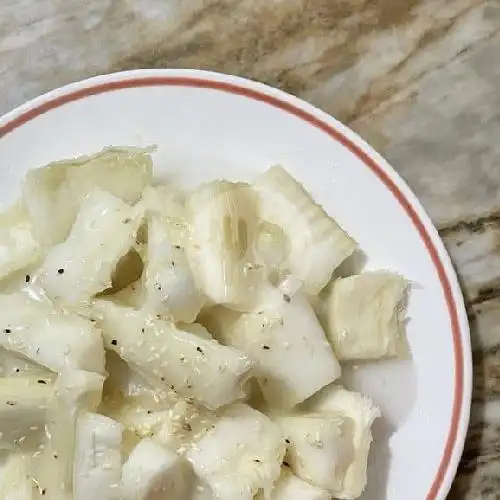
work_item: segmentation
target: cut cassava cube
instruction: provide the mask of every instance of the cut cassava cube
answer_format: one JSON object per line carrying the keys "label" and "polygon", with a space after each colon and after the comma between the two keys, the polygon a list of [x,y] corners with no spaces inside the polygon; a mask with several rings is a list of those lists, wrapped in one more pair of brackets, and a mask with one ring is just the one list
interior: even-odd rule
{"label": "cut cassava cube", "polygon": [[396,274],[388,272],[367,272],[362,274],[336,280],[333,285],[328,298],[327,309],[327,334],[337,356],[341,360],[352,360],[375,359],[384,357],[397,356],[401,351],[404,344],[404,305],[408,283],[404,278]]}

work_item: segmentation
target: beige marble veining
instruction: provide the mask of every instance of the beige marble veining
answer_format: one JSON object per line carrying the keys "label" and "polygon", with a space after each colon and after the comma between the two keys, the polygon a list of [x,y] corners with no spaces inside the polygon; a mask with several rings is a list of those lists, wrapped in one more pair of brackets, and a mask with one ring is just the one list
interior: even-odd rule
{"label": "beige marble veining", "polygon": [[0,5],[0,113],[32,97],[64,83],[105,72],[144,67],[195,67],[233,73],[257,79],[303,97],[348,124],[384,154],[415,191],[437,225],[458,270],[466,298],[472,330],[475,380],[471,424],[464,455],[450,498],[456,500],[500,499],[500,282],[500,0],[3,0]]}

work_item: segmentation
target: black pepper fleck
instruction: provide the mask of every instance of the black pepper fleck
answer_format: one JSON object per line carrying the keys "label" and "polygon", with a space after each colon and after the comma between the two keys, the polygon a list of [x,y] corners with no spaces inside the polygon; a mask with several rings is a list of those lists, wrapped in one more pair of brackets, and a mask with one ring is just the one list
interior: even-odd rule
{"label": "black pepper fleck", "polygon": [[26,274],[25,278],[25,282],[28,283],[31,281],[31,278],[29,274]]}
{"label": "black pepper fleck", "polygon": [[62,268],[60,268],[57,270],[58,274],[62,274],[66,271]]}
{"label": "black pepper fleck", "polygon": [[285,442],[288,444],[290,444],[290,440],[289,439],[285,439]]}
{"label": "black pepper fleck", "polygon": [[199,353],[203,354],[203,350],[199,345],[196,349]]}
{"label": "black pepper fleck", "polygon": [[270,346],[266,345],[264,345],[261,347],[265,350],[270,350]]}
{"label": "black pepper fleck", "polygon": [[177,245],[173,246],[176,248],[174,249],[181,249],[181,246]]}
{"label": "black pepper fleck", "polygon": [[112,340],[111,341],[111,345],[115,346],[117,345],[117,341],[118,340],[114,339]]}
{"label": "black pepper fleck", "polygon": [[160,379],[163,383],[165,381],[165,377],[161,377]]}
{"label": "black pepper fleck", "polygon": [[11,333],[11,329],[10,328],[6,328],[5,330],[4,328],[4,333],[8,334]]}
{"label": "black pepper fleck", "polygon": [[289,295],[285,294],[283,296],[284,301],[288,303],[292,300],[291,299]]}
{"label": "black pepper fleck", "polygon": [[6,404],[10,406],[15,406],[17,403],[14,401],[9,400],[5,402],[7,403]]}
{"label": "black pepper fleck", "polygon": [[256,463],[260,463],[262,462],[258,459],[254,459],[254,462]]}
{"label": "black pepper fleck", "polygon": [[283,465],[286,467],[290,467],[290,465],[287,461],[283,461]]}
{"label": "black pepper fleck", "polygon": [[39,384],[45,384],[45,385],[48,383],[44,380],[41,379],[37,381]]}

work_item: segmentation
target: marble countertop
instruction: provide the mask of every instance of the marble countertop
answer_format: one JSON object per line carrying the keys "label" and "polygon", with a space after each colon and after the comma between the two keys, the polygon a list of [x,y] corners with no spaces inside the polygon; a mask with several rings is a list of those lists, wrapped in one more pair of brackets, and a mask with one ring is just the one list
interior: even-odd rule
{"label": "marble countertop", "polygon": [[219,70],[260,80],[305,98],[349,125],[377,148],[412,187],[432,217],[451,254],[460,275],[469,310],[474,351],[474,390],[471,426],[459,472],[449,499],[497,499],[500,489],[500,65],[500,0],[2,0],[0,7],[0,113],[40,93],[69,82],[99,73],[143,67],[192,67]]}

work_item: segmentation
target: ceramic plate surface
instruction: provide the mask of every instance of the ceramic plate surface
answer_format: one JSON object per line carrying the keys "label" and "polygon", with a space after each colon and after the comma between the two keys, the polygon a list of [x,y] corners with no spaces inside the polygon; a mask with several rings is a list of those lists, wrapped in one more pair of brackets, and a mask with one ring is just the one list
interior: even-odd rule
{"label": "ceramic plate surface", "polygon": [[389,361],[363,365],[345,371],[344,380],[349,387],[364,391],[380,406],[384,414],[374,427],[375,440],[370,458],[368,488],[362,500],[426,500],[444,499],[452,482],[462,450],[468,422],[471,390],[471,357],[468,324],[461,294],[450,260],[434,227],[414,195],[384,159],[354,133],[331,117],[302,101],[275,89],[236,77],[191,70],[142,70],[98,77],[61,88],[21,106],[0,119],[0,200],[6,205],[20,195],[20,182],[26,170],[60,159],[93,152],[110,145],[158,145],[155,160],[157,176],[191,185],[217,177],[246,180],[275,163],[283,164],[358,242],[368,256],[367,269],[387,268],[401,273],[414,283],[409,304],[408,338],[411,350],[412,361]]}

